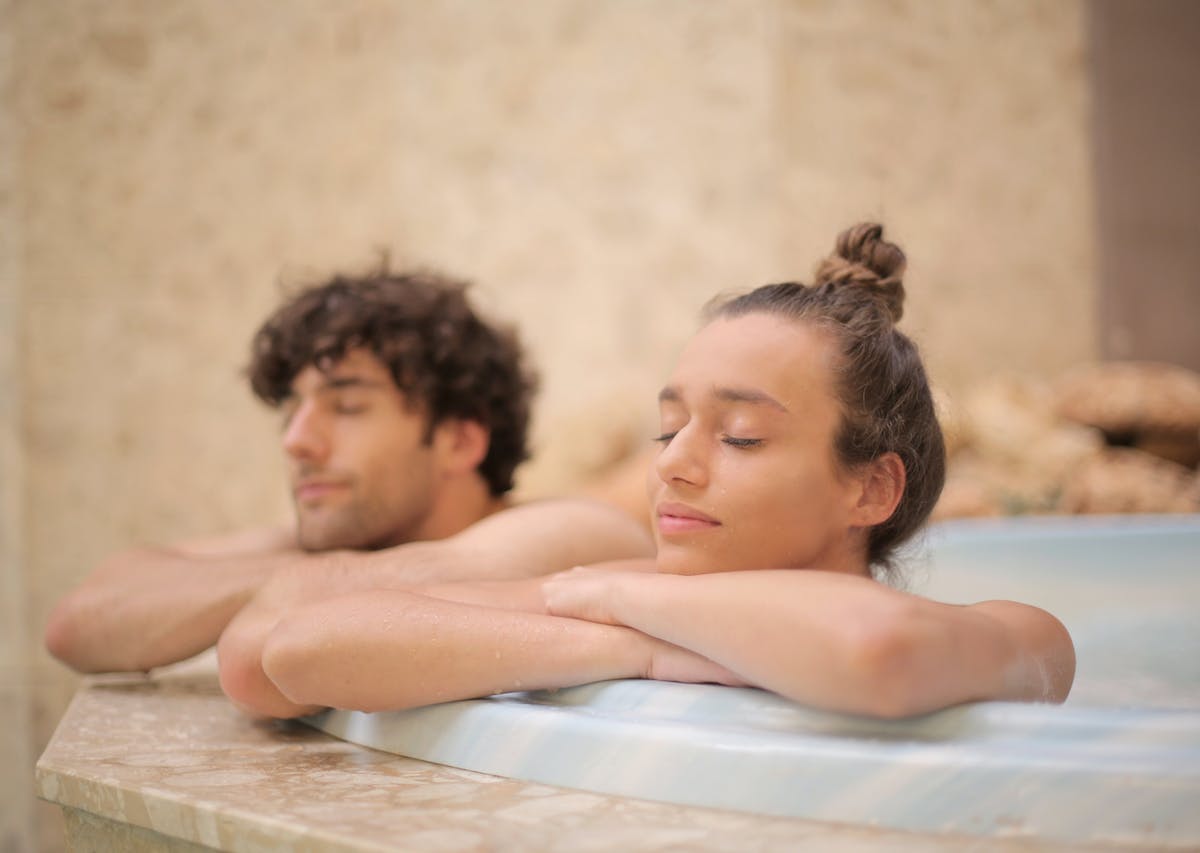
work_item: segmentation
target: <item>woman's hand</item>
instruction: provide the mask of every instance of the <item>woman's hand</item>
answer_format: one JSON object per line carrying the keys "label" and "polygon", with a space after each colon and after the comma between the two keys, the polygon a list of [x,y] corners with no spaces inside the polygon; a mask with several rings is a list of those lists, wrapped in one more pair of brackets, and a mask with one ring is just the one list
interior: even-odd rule
{"label": "woman's hand", "polygon": [[[653,576],[653,565],[647,561],[623,561],[586,567],[578,567],[549,576],[540,583],[547,614],[618,626],[624,625],[621,603],[626,596],[636,596],[639,586]],[[645,678],[658,680],[691,683],[715,683],[745,687],[748,682],[728,669],[699,654],[651,635],[638,631],[644,642]]]}
{"label": "woman's hand", "polygon": [[688,683],[713,683],[732,686],[752,686],[750,682],[724,667],[699,654],[648,635],[644,635],[650,641],[649,664],[644,677],[649,679]]}
{"label": "woman's hand", "polygon": [[624,625],[619,615],[619,599],[630,584],[635,584],[654,568],[651,561],[611,561],[587,567],[581,566],[551,575],[541,581],[541,590],[546,612],[553,615],[612,625]]}
{"label": "woman's hand", "polygon": [[614,619],[611,599],[614,573],[590,567],[576,567],[567,571],[550,575],[541,582],[541,590],[546,612],[551,615],[580,619],[605,624],[620,624]]}

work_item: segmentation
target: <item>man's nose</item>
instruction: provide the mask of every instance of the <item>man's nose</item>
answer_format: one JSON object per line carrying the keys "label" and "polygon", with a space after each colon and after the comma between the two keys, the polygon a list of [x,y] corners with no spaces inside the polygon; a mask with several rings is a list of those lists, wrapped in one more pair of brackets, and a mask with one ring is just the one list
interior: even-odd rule
{"label": "man's nose", "polygon": [[703,437],[688,426],[679,431],[670,439],[659,453],[655,461],[655,469],[660,479],[665,483],[683,483],[701,487],[707,485],[707,476],[708,468],[703,449]]}
{"label": "man's nose", "polygon": [[300,405],[292,414],[284,431],[282,442],[285,453],[298,460],[321,462],[328,456],[330,444],[327,425],[316,406],[306,403]]}

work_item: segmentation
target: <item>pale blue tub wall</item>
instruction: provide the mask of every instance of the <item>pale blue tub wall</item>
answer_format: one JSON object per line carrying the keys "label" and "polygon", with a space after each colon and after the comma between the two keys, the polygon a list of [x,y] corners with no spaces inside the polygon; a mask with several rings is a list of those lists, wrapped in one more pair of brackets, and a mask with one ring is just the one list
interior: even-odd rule
{"label": "pale blue tub wall", "polygon": [[996,598],[1017,600],[1043,607],[1063,621],[1076,644],[1077,674],[1068,704],[1123,707],[1200,708],[1200,516],[1119,516],[947,522],[933,527],[910,558],[912,590],[941,601],[964,603]]}
{"label": "pale blue tub wall", "polygon": [[809,710],[762,691],[639,681],[609,682],[550,693],[515,694],[396,713],[329,712],[312,722],[331,734],[377,748],[482,772],[613,794],[770,814],[906,829],[1187,848],[1200,847],[1200,621],[1194,611],[1200,596],[1200,516],[1052,519],[946,523],[931,530],[911,560],[911,589],[951,603],[1007,597],[1041,605],[1065,621],[1077,644],[1077,683],[1066,706],[983,702],[904,721],[884,722]]}

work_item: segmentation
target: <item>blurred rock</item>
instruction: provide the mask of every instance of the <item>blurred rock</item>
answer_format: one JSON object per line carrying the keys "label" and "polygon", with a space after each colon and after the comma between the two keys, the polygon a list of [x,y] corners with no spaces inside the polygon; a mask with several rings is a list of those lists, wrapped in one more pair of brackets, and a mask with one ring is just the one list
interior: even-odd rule
{"label": "blurred rock", "polygon": [[1056,383],[1057,411],[1064,418],[1102,430],[1111,444],[1135,446],[1147,452],[1187,466],[1195,466],[1200,460],[1200,374],[1173,364],[1129,361],[1085,365],[1068,372]]}
{"label": "blurred rock", "polygon": [[1052,392],[1046,384],[1031,379],[1009,377],[994,379],[982,384],[969,394],[965,403],[966,439],[964,444],[976,457],[966,465],[975,475],[987,481],[1010,511],[1046,511],[1055,505],[1065,477],[1085,459],[1099,452],[1104,443],[1101,434],[1094,429],[1064,422],[1056,415]]}
{"label": "blurred rock", "polygon": [[1200,511],[1200,476],[1183,466],[1132,448],[1109,448],[1079,467],[1065,483],[1061,504],[1063,511],[1074,513],[1167,513]]}
{"label": "blurred rock", "polygon": [[1133,440],[1134,446],[1138,449],[1167,460],[1195,469],[1200,462],[1200,428],[1190,433],[1144,432],[1137,435]]}

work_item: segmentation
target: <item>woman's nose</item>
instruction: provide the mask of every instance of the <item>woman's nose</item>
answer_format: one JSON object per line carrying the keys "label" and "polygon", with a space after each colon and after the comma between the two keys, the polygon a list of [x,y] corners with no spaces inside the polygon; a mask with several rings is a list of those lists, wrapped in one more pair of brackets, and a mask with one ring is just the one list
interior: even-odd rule
{"label": "woman's nose", "polygon": [[707,484],[707,464],[703,453],[702,438],[686,427],[676,433],[665,445],[659,453],[655,461],[655,470],[664,483],[684,483],[696,486],[703,486]]}
{"label": "woman's nose", "polygon": [[325,424],[316,406],[304,403],[297,407],[289,419],[285,428],[282,441],[283,447],[286,453],[297,460],[323,462],[329,453],[329,441]]}

